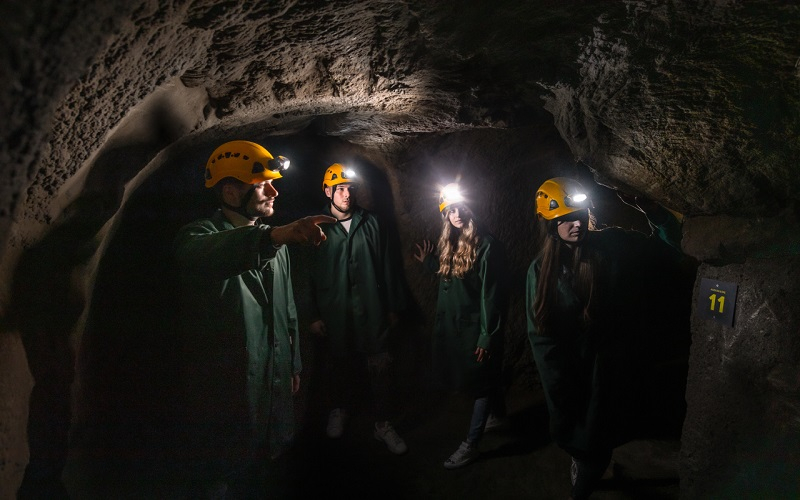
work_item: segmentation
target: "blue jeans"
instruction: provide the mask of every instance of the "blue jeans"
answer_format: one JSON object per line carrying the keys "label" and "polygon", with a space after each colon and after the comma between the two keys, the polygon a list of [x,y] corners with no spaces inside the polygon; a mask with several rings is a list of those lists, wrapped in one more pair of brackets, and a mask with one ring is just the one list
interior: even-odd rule
{"label": "blue jeans", "polygon": [[473,410],[467,441],[472,446],[476,446],[482,437],[486,423],[490,413],[489,396],[486,396],[475,399]]}
{"label": "blue jeans", "polygon": [[475,399],[474,403],[472,416],[467,441],[471,445],[476,446],[483,435],[487,421],[490,415],[493,414],[497,417],[506,417],[505,395],[503,389],[497,385],[493,385],[489,390],[487,395]]}

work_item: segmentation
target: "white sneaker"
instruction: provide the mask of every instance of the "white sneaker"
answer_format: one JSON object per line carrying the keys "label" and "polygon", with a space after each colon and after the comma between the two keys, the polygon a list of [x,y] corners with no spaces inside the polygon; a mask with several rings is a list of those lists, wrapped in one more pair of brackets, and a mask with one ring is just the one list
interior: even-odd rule
{"label": "white sneaker", "polygon": [[476,447],[474,447],[465,441],[461,443],[460,447],[444,462],[444,467],[448,469],[455,469],[466,465],[476,460],[479,456],[479,452]]}
{"label": "white sneaker", "polygon": [[383,441],[386,445],[390,452],[399,455],[403,454],[407,452],[407,446],[403,439],[399,436],[392,426],[387,422],[385,422],[384,426],[380,427],[378,423],[375,424],[374,436],[376,440]]}
{"label": "white sneaker", "polygon": [[344,429],[348,416],[346,410],[340,408],[336,408],[330,412],[326,430],[327,436],[331,438],[338,438],[343,435]]}

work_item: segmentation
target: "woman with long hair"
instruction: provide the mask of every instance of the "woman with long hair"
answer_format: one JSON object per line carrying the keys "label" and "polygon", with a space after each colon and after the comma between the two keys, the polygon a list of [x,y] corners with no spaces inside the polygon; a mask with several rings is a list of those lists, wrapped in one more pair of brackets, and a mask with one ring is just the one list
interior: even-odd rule
{"label": "woman with long hair", "polygon": [[433,245],[428,241],[417,244],[418,252],[414,257],[439,276],[439,287],[436,317],[432,342],[433,368],[441,389],[464,392],[475,401],[467,438],[444,463],[444,467],[451,469],[461,467],[475,461],[479,455],[478,446],[491,411],[496,408],[502,412],[503,405],[499,382],[503,353],[503,329],[507,303],[504,250],[499,242],[479,226],[472,212],[465,203],[457,184],[449,184],[440,192],[439,209],[442,216],[442,229],[435,256]]}
{"label": "woman with long hair", "polygon": [[646,215],[656,237],[649,237],[641,233],[614,228],[598,231],[589,229],[591,201],[583,187],[577,181],[562,177],[546,180],[536,192],[536,205],[541,241],[539,253],[530,266],[527,277],[528,335],[548,406],[551,433],[557,444],[571,455],[572,499],[583,499],[589,496],[610,463],[613,448],[631,439],[635,418],[641,411],[635,397],[641,360],[635,354],[644,341],[642,316],[639,312],[646,289],[645,277],[654,275],[649,266],[678,261],[682,257],[679,250],[680,224],[669,211],[655,204],[638,199],[631,203]]}

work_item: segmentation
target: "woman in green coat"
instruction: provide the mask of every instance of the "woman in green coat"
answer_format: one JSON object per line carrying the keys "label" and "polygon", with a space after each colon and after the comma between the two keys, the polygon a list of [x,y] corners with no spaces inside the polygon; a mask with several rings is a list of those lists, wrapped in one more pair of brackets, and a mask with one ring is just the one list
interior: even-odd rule
{"label": "woman in green coat", "polygon": [[429,270],[438,274],[440,280],[432,348],[434,370],[437,380],[444,389],[465,392],[474,398],[473,412],[467,438],[444,463],[445,468],[452,469],[466,465],[479,458],[478,444],[483,434],[491,409],[500,402],[499,381],[503,354],[502,331],[505,317],[507,298],[505,282],[504,252],[501,244],[478,226],[473,214],[465,203],[457,184],[448,184],[441,193],[439,207],[443,220],[442,231],[438,244],[438,258],[433,255],[433,246],[428,240],[417,246],[419,252],[415,257]]}
{"label": "woman in green coat", "polygon": [[539,254],[529,268],[527,279],[528,335],[548,406],[551,433],[556,443],[572,456],[572,499],[588,498],[610,462],[613,448],[631,439],[636,416],[642,413],[634,396],[641,383],[642,365],[646,362],[640,354],[642,343],[647,342],[647,324],[642,321],[641,309],[650,305],[644,301],[653,296],[657,269],[665,271],[681,259],[678,242],[681,227],[671,213],[659,206],[641,201],[634,206],[646,214],[658,238],[616,228],[588,231],[591,202],[579,182],[566,178],[554,178],[543,183],[535,197],[543,240]]}

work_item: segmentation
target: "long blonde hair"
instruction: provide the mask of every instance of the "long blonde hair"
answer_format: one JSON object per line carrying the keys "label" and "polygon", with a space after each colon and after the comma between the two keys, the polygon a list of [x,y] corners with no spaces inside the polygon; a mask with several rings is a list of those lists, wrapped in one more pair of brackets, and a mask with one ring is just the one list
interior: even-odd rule
{"label": "long blonde hair", "polygon": [[472,267],[476,259],[478,246],[480,239],[472,211],[464,207],[462,213],[468,216],[468,220],[461,229],[455,228],[449,221],[450,208],[444,213],[442,231],[438,243],[438,248],[440,265],[438,273],[447,278],[452,277],[462,279]]}

